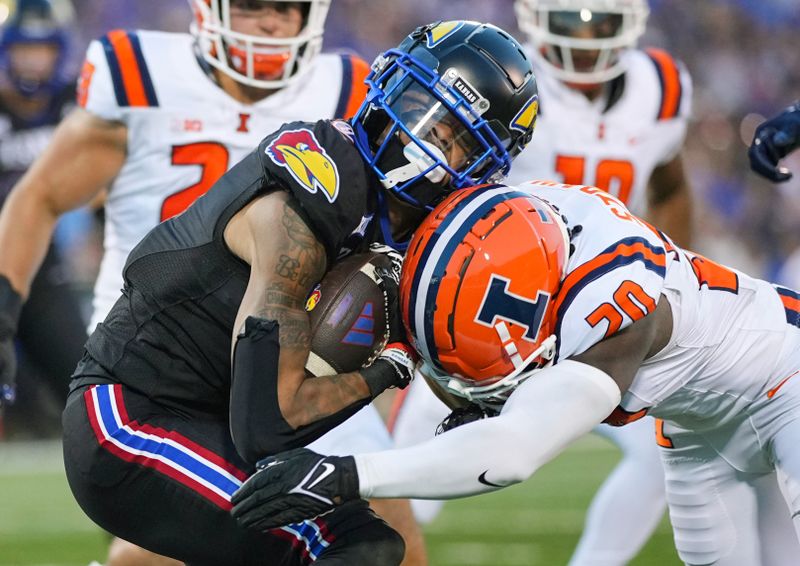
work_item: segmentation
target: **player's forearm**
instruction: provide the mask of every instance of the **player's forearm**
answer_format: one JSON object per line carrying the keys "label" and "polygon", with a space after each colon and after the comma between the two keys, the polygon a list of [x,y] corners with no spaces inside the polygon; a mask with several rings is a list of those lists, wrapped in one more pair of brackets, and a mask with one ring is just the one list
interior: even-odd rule
{"label": "player's forearm", "polygon": [[289,425],[295,430],[307,426],[351,408],[356,403],[360,403],[359,408],[371,399],[370,391],[361,375],[355,372],[309,379],[304,368],[309,355],[311,339],[308,316],[299,303],[289,308],[279,308],[275,306],[263,309],[259,313],[259,320],[277,322],[279,347],[277,358],[277,397],[280,413]]}
{"label": "player's forearm", "polygon": [[522,384],[512,396],[499,416],[470,423],[445,433],[425,443],[404,449],[355,456],[358,472],[361,496],[368,498],[425,498],[446,499],[478,494],[523,481],[572,442],[589,431],[606,417],[619,402],[620,390],[608,375],[585,364],[567,361],[541,372]]}
{"label": "player's forearm", "polygon": [[0,213],[0,273],[7,277],[14,289],[23,297],[27,297],[31,283],[46,254],[58,216],[56,213],[42,203],[35,193],[24,190],[24,186],[19,186],[11,192]]}
{"label": "player's forearm", "polygon": [[680,154],[670,161],[655,168],[651,175],[648,186],[648,220],[657,228],[665,233],[678,245],[685,248],[691,247],[693,225],[692,214],[692,193],[684,170],[682,158]]}
{"label": "player's forearm", "polygon": [[362,406],[371,400],[370,392],[364,379],[356,372],[305,379],[295,395],[292,404],[293,410],[286,420],[295,428],[306,426],[327,417],[333,416],[357,403]]}
{"label": "player's forearm", "polygon": [[255,462],[269,455],[310,443],[345,420],[370,401],[369,389],[357,373],[306,379],[303,374],[302,361],[298,365],[295,351],[282,351],[287,342],[278,338],[282,330],[276,321],[250,317],[245,320],[243,332],[238,335],[233,360],[230,406],[231,435],[237,450],[246,461]]}
{"label": "player's forearm", "polygon": [[660,230],[666,234],[679,246],[686,249],[691,249],[693,233],[692,204],[688,187],[684,186],[665,201],[653,206],[650,213],[650,222]]}

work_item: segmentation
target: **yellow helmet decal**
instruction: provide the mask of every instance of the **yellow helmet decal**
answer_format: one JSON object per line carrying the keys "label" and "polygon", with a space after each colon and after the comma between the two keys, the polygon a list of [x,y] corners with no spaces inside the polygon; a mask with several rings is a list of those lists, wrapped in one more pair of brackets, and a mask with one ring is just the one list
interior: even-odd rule
{"label": "yellow helmet decal", "polygon": [[535,128],[535,124],[538,112],[538,96],[534,95],[523,107],[517,114],[511,122],[510,127],[513,129],[524,133],[530,129]]}
{"label": "yellow helmet decal", "polygon": [[448,22],[441,22],[427,32],[426,37],[426,41],[428,48],[433,47],[441,41],[459,29],[464,25],[464,21],[450,21]]}

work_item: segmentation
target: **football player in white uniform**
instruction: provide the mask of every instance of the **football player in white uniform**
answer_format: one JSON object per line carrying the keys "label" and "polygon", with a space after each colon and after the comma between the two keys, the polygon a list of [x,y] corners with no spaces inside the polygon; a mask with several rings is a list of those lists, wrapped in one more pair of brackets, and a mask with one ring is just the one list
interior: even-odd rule
{"label": "football player in white uniform", "polygon": [[[691,199],[680,153],[686,132],[691,103],[691,78],[684,67],[663,50],[634,48],[645,27],[649,11],[646,0],[517,0],[515,5],[520,29],[528,35],[527,51],[532,58],[539,83],[539,115],[532,143],[515,161],[508,179],[512,183],[538,179],[552,179],[575,185],[590,184],[610,192],[638,214],[669,234],[681,246],[689,246],[691,234]],[[653,431],[653,420],[648,418],[622,429],[601,425],[594,431],[614,442],[622,451],[622,460],[600,488],[589,509],[583,534],[570,564],[574,566],[595,565],[620,566],[635,556],[659,523],[665,508],[663,474]],[[419,380],[409,388],[406,402],[398,404],[392,430],[396,446],[408,446],[433,435],[436,426],[449,412]],[[437,513],[441,502],[413,501],[416,518],[427,522]],[[637,502],[618,518],[618,502],[622,498]]]}
{"label": "football player in white uniform", "polygon": [[[470,403],[472,414],[491,413],[412,447],[349,457],[324,457],[305,449],[284,453],[261,463],[259,471],[235,494],[233,514],[244,524],[264,528],[301,519],[295,509],[312,501],[316,514],[358,497],[454,498],[492,491],[524,480],[602,420],[619,426],[648,414],[664,420],[661,437],[669,506],[679,555],[687,564],[727,566],[797,563],[796,553],[768,562],[763,559],[758,527],[763,508],[753,484],[778,472],[784,497],[783,521],[800,529],[800,378],[800,293],[759,280],[677,247],[667,236],[631,214],[618,199],[594,187],[535,182],[514,187],[491,185],[460,191],[447,198],[423,223],[408,248],[400,294],[404,322],[424,362],[422,370],[452,399]],[[621,500],[619,513],[625,513],[629,502]]]}
{"label": "football player in white uniform", "polygon": [[[27,296],[30,282],[42,260],[58,216],[91,201],[106,188],[104,254],[96,285],[90,330],[102,321],[121,293],[123,265],[130,251],[155,224],[178,214],[209,189],[222,174],[255,148],[264,135],[291,121],[352,116],[364,99],[369,64],[350,54],[319,54],[330,0],[189,0],[194,16],[190,34],[114,30],[89,45],[78,88],[79,107],[61,123],[50,146],[11,193],[0,218],[0,294]],[[321,442],[330,450],[373,450],[391,442],[377,411],[370,405]],[[405,536],[408,563],[425,563],[422,538],[405,503],[380,502],[377,511]],[[13,355],[13,350],[0,348],[0,385],[4,380],[5,356]],[[130,549],[120,542],[123,557],[113,548],[111,560],[118,565]],[[0,310],[14,318],[10,299],[0,299]],[[0,346],[14,338],[0,331]]]}

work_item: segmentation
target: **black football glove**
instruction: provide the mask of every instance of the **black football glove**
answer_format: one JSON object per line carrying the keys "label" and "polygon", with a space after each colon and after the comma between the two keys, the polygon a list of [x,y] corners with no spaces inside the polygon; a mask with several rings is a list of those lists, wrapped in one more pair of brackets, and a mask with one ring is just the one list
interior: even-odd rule
{"label": "black football glove", "polygon": [[0,275],[0,409],[4,405],[13,403],[15,396],[15,382],[17,366],[14,338],[17,329],[22,303],[20,295],[14,290],[6,276]]}
{"label": "black football glove", "polygon": [[394,387],[403,389],[409,385],[414,378],[417,361],[417,354],[410,346],[401,342],[394,342],[388,344],[373,362],[369,366],[362,368],[360,372],[367,384],[373,399],[386,389]]}
{"label": "black football glove", "polygon": [[375,269],[380,281],[380,286],[384,293],[385,307],[387,322],[387,344],[395,342],[406,342],[406,336],[399,307],[399,286],[403,262],[403,256],[391,247],[377,243],[372,243],[369,251],[384,255],[387,259],[386,266]]}
{"label": "black football glove", "polygon": [[757,173],[774,182],[783,182],[791,178],[792,174],[787,168],[778,166],[778,161],[800,146],[800,101],[791,106],[775,117],[761,124],[756,130],[753,141],[748,152],[751,168]]}
{"label": "black football glove", "polygon": [[436,433],[437,436],[443,433],[463,425],[486,418],[497,416],[497,413],[487,408],[484,408],[472,403],[465,407],[455,409],[437,426]]}
{"label": "black football glove", "polygon": [[389,260],[385,266],[376,270],[384,296],[387,325],[387,343],[379,355],[360,371],[369,387],[373,399],[386,389],[393,387],[404,388],[413,380],[417,357],[416,352],[408,343],[399,307],[399,285],[403,261],[403,256],[391,247],[376,243],[370,245],[370,251],[382,254]]}
{"label": "black football glove", "polygon": [[395,286],[399,285],[403,262],[403,255],[392,247],[374,241],[369,247],[370,252],[381,254],[385,256],[391,263],[391,265],[387,267],[387,275],[393,279]]}
{"label": "black football glove", "polygon": [[263,531],[314,518],[326,513],[346,502],[360,498],[358,477],[354,457],[323,456],[305,448],[300,448],[278,454],[258,462],[256,471],[234,494],[231,500],[234,506],[231,512],[236,521],[242,526]]}

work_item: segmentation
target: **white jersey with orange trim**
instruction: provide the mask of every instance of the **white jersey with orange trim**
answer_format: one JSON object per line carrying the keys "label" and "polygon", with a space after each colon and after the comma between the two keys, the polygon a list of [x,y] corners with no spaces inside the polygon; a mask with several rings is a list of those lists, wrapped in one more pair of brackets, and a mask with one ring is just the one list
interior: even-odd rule
{"label": "white jersey with orange trim", "polygon": [[593,101],[543,70],[535,69],[539,93],[539,114],[531,144],[514,160],[508,182],[514,184],[536,179],[545,179],[576,185],[591,185],[599,187],[619,198],[636,214],[645,215],[647,211],[647,185],[654,169],[672,160],[679,152],[684,142],[691,105],[691,78],[683,66],[662,50],[628,50],[623,55],[626,65],[625,74],[607,83],[604,95]]}
{"label": "white jersey with orange trim", "polygon": [[104,119],[124,123],[128,129],[127,155],[124,165],[110,187],[106,203],[105,252],[95,289],[94,308],[90,330],[103,319],[119,296],[122,285],[122,269],[129,252],[149,230],[162,220],[180,213],[213,185],[221,175],[256,147],[262,138],[287,122],[352,116],[367,92],[363,80],[369,70],[367,63],[352,55],[324,54],[317,57],[310,69],[289,86],[252,105],[239,103],[214,83],[198,60],[191,35],[148,31],[131,32],[116,30],[89,45],[79,87],[79,103],[88,111]]}
{"label": "white jersey with orange trim", "polygon": [[692,430],[716,427],[738,416],[754,402],[800,368],[800,294],[759,280],[674,246],[666,237],[630,213],[619,200],[593,187],[578,187],[548,182],[519,184],[556,207],[563,214],[573,234],[574,251],[569,258],[568,271],[553,305],[556,313],[557,361],[578,355],[611,334],[617,332],[653,311],[663,296],[669,301],[673,317],[673,334],[665,349],[643,363],[629,389],[623,396],[619,409],[608,419],[611,424],[623,424],[647,414],[669,420]]}

